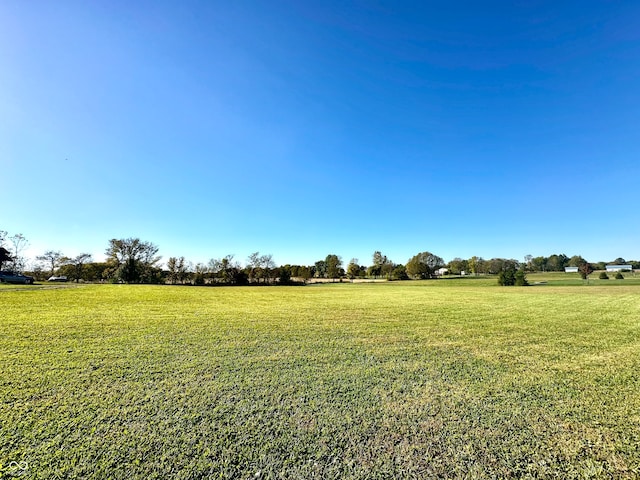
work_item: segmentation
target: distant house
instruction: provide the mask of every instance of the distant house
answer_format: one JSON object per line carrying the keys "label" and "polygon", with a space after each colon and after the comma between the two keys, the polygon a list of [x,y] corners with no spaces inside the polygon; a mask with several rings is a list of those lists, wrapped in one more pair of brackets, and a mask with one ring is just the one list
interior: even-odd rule
{"label": "distant house", "polygon": [[565,267],[565,272],[568,273],[577,273],[578,271],[578,267],[574,266],[569,266]]}
{"label": "distant house", "polygon": [[442,267],[444,268],[440,268],[434,273],[439,276],[445,275],[449,273],[449,269]]}
{"label": "distant house", "polygon": [[609,272],[632,271],[632,265],[606,265],[606,271]]}

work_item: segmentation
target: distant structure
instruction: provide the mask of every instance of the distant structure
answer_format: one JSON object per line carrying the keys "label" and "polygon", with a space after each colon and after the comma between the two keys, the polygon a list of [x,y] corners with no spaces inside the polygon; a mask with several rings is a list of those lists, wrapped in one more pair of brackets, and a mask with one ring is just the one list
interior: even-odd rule
{"label": "distant structure", "polygon": [[632,265],[606,265],[606,272],[611,272],[632,271]]}
{"label": "distant structure", "polygon": [[565,272],[568,273],[578,273],[578,268],[580,267],[574,266],[569,266],[565,267]]}

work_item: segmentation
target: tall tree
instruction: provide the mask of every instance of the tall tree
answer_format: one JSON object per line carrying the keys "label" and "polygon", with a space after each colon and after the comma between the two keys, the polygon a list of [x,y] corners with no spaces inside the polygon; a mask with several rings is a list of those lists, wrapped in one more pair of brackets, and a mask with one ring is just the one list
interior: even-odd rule
{"label": "tall tree", "polygon": [[158,254],[158,247],[150,242],[142,241],[137,238],[128,238],[126,239],[110,239],[109,246],[105,252],[110,263],[115,267],[113,274],[115,278],[126,283],[151,283],[156,281],[159,271],[157,264],[161,258]]}
{"label": "tall tree", "polygon": [[249,255],[247,259],[247,265],[249,280],[253,282],[257,279],[259,280],[260,276],[261,260],[260,253],[257,251]]}
{"label": "tall tree", "polygon": [[342,265],[342,260],[338,255],[332,254],[328,254],[325,260],[326,270],[326,274],[328,278],[337,279],[340,275],[340,269]]}
{"label": "tall tree", "polygon": [[167,268],[169,272],[168,278],[171,284],[184,283],[188,272],[188,270],[184,256],[178,258],[176,257],[170,257],[167,262]]}
{"label": "tall tree", "polygon": [[358,259],[356,258],[352,258],[349,263],[347,267],[347,274],[350,279],[354,279],[355,277],[359,276],[360,272],[360,267],[358,263]]}
{"label": "tall tree", "polygon": [[432,252],[425,251],[416,255],[409,260],[406,265],[406,272],[411,277],[425,279],[430,277],[436,269],[444,266],[444,260],[440,257],[431,253]]}
{"label": "tall tree", "polygon": [[16,234],[8,238],[10,245],[10,256],[12,257],[11,262],[12,269],[17,272],[21,272],[25,269],[26,260],[23,254],[24,250],[28,247],[29,243],[25,236],[22,234]]}
{"label": "tall tree", "polygon": [[44,262],[49,271],[49,276],[54,276],[56,269],[60,267],[64,263],[63,261],[65,258],[61,252],[59,251],[48,250],[42,255],[36,257],[38,261]]}
{"label": "tall tree", "polygon": [[566,266],[580,267],[582,264],[587,263],[585,259],[579,255],[574,255],[567,261],[567,265]]}
{"label": "tall tree", "polygon": [[80,279],[84,278],[85,265],[91,261],[92,255],[88,253],[82,253],[77,256],[72,258],[65,257],[61,260],[65,265],[69,265],[71,268],[71,279],[76,281],[77,284]]}
{"label": "tall tree", "polygon": [[260,268],[261,270],[260,275],[265,283],[269,283],[271,281],[272,273],[273,269],[275,269],[276,265],[271,254],[270,254],[260,256],[259,261]]}
{"label": "tall tree", "polygon": [[578,270],[580,275],[583,280],[588,280],[589,275],[594,272],[594,270],[591,264],[585,261],[580,265],[578,266]]}

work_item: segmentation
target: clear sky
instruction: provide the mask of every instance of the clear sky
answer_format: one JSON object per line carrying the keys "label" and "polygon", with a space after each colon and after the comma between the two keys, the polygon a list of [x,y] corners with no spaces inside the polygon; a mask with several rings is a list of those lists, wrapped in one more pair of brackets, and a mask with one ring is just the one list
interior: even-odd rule
{"label": "clear sky", "polygon": [[524,255],[578,254],[590,261],[640,258],[640,1],[469,1],[465,2],[293,0],[123,1],[42,1],[4,0],[0,4],[0,229],[27,236],[33,257],[51,248],[69,255],[90,252],[101,261],[110,238],[137,237],[157,244],[163,257],[184,256],[195,263],[233,253],[242,263],[251,252],[272,253],[276,263],[311,264],[331,253],[369,265],[377,249],[399,264],[425,249],[445,258],[480,256],[523,259]]}

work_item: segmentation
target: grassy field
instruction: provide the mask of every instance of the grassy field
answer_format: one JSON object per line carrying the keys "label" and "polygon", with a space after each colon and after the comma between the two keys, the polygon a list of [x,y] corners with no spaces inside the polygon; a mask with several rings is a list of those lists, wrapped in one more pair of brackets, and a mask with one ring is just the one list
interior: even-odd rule
{"label": "grassy field", "polygon": [[583,282],[550,275],[528,278],[548,283],[533,287],[498,287],[491,278],[372,284],[337,284],[300,287],[207,288],[100,285],[50,289],[43,287],[0,288],[0,478],[239,478],[640,478],[640,282],[634,279]]}

